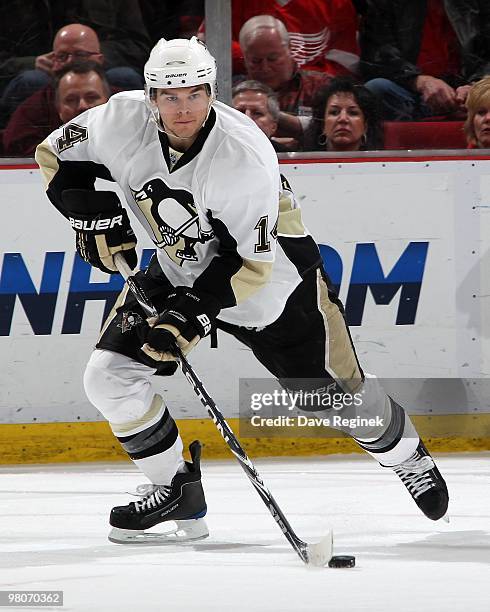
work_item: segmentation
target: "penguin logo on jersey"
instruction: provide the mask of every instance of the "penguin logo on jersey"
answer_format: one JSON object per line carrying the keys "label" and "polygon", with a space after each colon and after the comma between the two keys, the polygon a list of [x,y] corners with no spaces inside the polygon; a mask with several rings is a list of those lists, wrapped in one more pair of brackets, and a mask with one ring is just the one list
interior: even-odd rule
{"label": "penguin logo on jersey", "polygon": [[117,327],[121,329],[121,333],[125,333],[130,330],[137,325],[144,323],[143,319],[138,313],[132,312],[122,312],[121,322],[117,324]]}
{"label": "penguin logo on jersey", "polygon": [[191,193],[182,189],[171,189],[161,178],[156,178],[147,182],[140,190],[132,191],[136,203],[145,216],[149,223],[154,236],[153,240],[158,247],[163,249],[174,262],[183,265],[184,261],[197,261],[198,257],[194,247],[198,243],[203,244],[214,237],[214,233],[202,231]]}

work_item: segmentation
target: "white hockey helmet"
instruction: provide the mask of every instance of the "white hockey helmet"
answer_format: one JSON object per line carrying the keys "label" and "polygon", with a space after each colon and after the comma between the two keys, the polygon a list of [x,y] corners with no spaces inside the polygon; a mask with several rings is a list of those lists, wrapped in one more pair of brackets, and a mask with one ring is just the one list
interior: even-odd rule
{"label": "white hockey helmet", "polygon": [[144,67],[144,75],[146,84],[147,94],[151,97],[151,90],[155,88],[168,88],[191,87],[202,84],[209,84],[211,100],[216,99],[216,61],[207,49],[206,45],[194,36],[190,39],[176,39],[170,40],[160,39],[151,51],[150,56]]}

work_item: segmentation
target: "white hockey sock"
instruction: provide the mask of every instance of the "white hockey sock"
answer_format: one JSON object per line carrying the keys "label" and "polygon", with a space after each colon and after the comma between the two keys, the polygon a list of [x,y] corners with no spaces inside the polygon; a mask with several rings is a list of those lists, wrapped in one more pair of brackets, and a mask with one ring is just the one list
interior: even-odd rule
{"label": "white hockey sock", "polygon": [[403,408],[390,398],[391,410],[391,417],[390,422],[386,430],[382,436],[376,440],[356,439],[360,446],[378,461],[382,466],[393,467],[399,465],[408,459],[416,450],[420,441],[420,438],[410,418]]}
{"label": "white hockey sock", "polygon": [[161,453],[140,459],[132,459],[135,464],[153,484],[169,485],[176,473],[188,471],[182,455],[183,445],[180,435],[179,435],[173,445],[165,451]]}
{"label": "white hockey sock", "polygon": [[[148,411],[138,419],[124,424],[110,424],[113,431],[135,464],[153,484],[169,485],[177,472],[187,471],[182,453],[183,445],[181,438],[176,429],[175,423],[159,395],[155,395]],[[174,442],[167,448],[159,452],[159,446],[163,443],[166,447],[165,438],[177,435]],[[138,458],[136,455],[141,453],[149,455]]]}
{"label": "white hockey sock", "polygon": [[371,452],[366,448],[365,450],[370,454],[383,466],[392,467],[399,465],[408,459],[415,451],[420,441],[420,439],[408,415],[406,415],[405,427],[403,435],[393,448],[387,451],[375,452]]}

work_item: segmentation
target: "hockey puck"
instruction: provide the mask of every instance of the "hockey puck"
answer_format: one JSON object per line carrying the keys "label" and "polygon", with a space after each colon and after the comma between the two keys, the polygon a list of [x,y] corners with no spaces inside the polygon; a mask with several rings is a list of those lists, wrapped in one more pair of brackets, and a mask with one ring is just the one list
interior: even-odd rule
{"label": "hockey puck", "polygon": [[346,555],[338,555],[332,557],[327,565],[331,568],[351,568],[355,566],[355,557]]}

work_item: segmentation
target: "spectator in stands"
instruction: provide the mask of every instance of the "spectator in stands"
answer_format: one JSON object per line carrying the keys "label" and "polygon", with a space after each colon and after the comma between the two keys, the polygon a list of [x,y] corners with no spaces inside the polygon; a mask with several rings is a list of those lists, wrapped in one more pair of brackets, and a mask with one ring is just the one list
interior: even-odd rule
{"label": "spectator in stands", "polygon": [[49,82],[49,78],[55,75],[66,65],[72,61],[86,61],[91,60],[100,64],[104,62],[104,57],[101,51],[100,42],[96,33],[92,28],[78,24],[71,24],[64,27],[58,31],[54,39],[52,51],[37,58],[37,64],[44,74],[46,79],[45,85]]}
{"label": "spectator in stands", "polygon": [[[357,16],[351,0],[291,0],[287,1],[269,0],[232,0],[232,33],[233,75],[244,74],[243,54],[239,42],[239,31],[248,19],[260,15],[269,15],[278,19],[284,24],[290,36],[292,56],[299,68],[310,70],[316,70],[332,75],[356,73],[358,69],[359,55],[357,40]],[[200,32],[204,37],[204,28]]]}
{"label": "spectator in stands", "polygon": [[473,85],[467,97],[466,103],[467,111],[467,117],[464,127],[468,143],[468,148],[490,148],[490,76],[484,78]]}
{"label": "spectator in stands", "polygon": [[283,23],[275,18],[265,14],[249,19],[240,30],[240,45],[243,50],[248,80],[256,80],[269,86],[276,93],[281,111],[278,128],[278,136],[296,139],[302,145],[305,131],[312,113],[313,100],[316,92],[332,78],[323,72],[299,70],[292,55],[288,33]]}
{"label": "spectator in stands", "polygon": [[[24,70],[11,79],[4,89],[0,103],[5,113],[10,114],[20,102],[48,83],[53,74],[54,55],[61,54],[91,52],[91,59],[95,59],[95,52],[101,53],[109,82],[118,89],[135,89],[143,87],[142,69],[148,55],[150,46],[149,37],[143,22],[138,0],[99,0],[95,2],[88,0],[61,3],[48,0],[44,0],[43,5],[48,15],[45,20],[49,25],[50,37],[52,31],[61,28],[54,39],[51,51],[45,51],[22,66]],[[24,32],[19,32],[22,38],[30,37],[32,33],[46,24],[35,22],[37,10],[32,18],[23,19]],[[60,63],[84,58],[71,56]],[[17,0],[10,0],[13,4],[17,4]],[[71,28],[68,33],[63,32],[67,28]]]}
{"label": "spectator in stands", "polygon": [[66,124],[83,112],[88,109],[106,103],[111,95],[111,88],[100,66],[96,65],[89,65],[80,63],[66,67],[59,75],[55,89],[55,103],[62,124]]}
{"label": "spectator in stands", "polygon": [[140,0],[140,4],[144,22],[152,43],[155,44],[162,37],[168,40],[176,38],[190,38],[196,35],[204,16],[204,0],[180,0],[177,2],[171,2],[159,0]]}
{"label": "spectator in stands", "polygon": [[112,93],[101,65],[93,61],[91,62],[75,62],[66,65],[59,71],[54,85],[49,85],[34,94],[18,107],[12,116],[4,132],[3,141],[5,155],[25,157],[33,155],[36,147],[43,139],[59,126],[70,121],[86,109],[105,103]]}
{"label": "spectator in stands", "polygon": [[348,77],[335,77],[329,86],[318,92],[311,127],[308,136],[308,145],[312,150],[345,151],[372,150],[382,148],[382,132],[379,116],[379,106],[377,98],[367,88]]}
{"label": "spectator in stands", "polygon": [[257,81],[249,80],[242,82],[233,88],[232,95],[232,104],[234,108],[249,116],[266,135],[270,139],[272,144],[276,151],[281,152],[289,150],[283,139],[274,138],[278,125],[280,114],[279,104],[273,90],[266,85]]}
{"label": "spectator in stands", "polygon": [[411,0],[369,0],[361,24],[361,71],[365,79],[371,79],[365,84],[370,90],[379,94],[383,103],[383,118],[393,120],[413,120],[437,115],[445,117],[463,113],[465,101],[472,82],[490,72],[490,1],[482,0]]}

